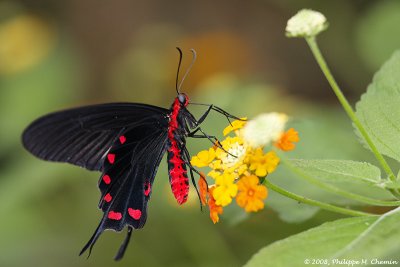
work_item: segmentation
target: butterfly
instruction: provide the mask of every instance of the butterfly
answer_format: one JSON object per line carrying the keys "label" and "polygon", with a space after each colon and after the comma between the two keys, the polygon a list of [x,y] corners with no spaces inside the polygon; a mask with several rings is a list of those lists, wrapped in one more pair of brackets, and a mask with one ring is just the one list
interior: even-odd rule
{"label": "butterfly", "polygon": [[[196,53],[192,48],[193,58],[192,62],[178,86],[179,72],[182,60],[182,49],[177,48],[180,54],[176,79],[176,88],[177,96],[169,109],[146,104],[134,103],[114,103],[102,104],[80,107],[48,114],[36,120],[25,129],[22,138],[24,147],[35,156],[43,160],[70,163],[94,171],[101,171],[101,175],[98,184],[101,194],[99,207],[103,212],[103,216],[95,232],[81,251],[80,255],[89,249],[89,255],[98,238],[107,228],[119,232],[128,227],[127,234],[114,259],[118,260],[122,258],[129,243],[133,229],[140,229],[145,225],[147,217],[147,205],[152,193],[152,188],[158,167],[164,155],[167,154],[169,180],[173,194],[179,204],[183,204],[187,199],[189,191],[188,167],[193,185],[197,189],[193,173],[198,172],[190,163],[190,155],[186,147],[186,138],[206,138],[218,145],[217,137],[207,135],[199,126],[212,110],[222,114],[229,120],[238,118],[215,106],[190,102],[188,96],[179,91],[185,78],[196,59]],[[186,107],[190,104],[204,105],[208,107],[205,113],[197,120]]]}

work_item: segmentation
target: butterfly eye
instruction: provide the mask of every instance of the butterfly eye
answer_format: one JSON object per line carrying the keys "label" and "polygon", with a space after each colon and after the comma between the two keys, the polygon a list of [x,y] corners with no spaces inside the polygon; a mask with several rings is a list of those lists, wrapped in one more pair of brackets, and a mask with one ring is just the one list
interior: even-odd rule
{"label": "butterfly eye", "polygon": [[178,99],[181,104],[185,104],[187,100],[187,98],[185,94],[181,93],[178,95]]}

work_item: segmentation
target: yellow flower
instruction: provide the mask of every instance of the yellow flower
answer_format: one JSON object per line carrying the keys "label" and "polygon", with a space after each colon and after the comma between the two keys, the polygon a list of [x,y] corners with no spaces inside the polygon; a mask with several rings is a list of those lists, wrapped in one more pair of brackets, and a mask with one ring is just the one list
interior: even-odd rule
{"label": "yellow flower", "polygon": [[217,205],[215,200],[213,196],[213,192],[215,189],[215,187],[214,186],[209,188],[209,195],[208,204],[210,213],[210,217],[214,224],[218,222],[219,220],[219,214],[222,214],[223,212],[223,208],[219,205]]}
{"label": "yellow flower", "polygon": [[237,183],[238,188],[239,192],[236,198],[237,203],[240,207],[244,208],[246,212],[255,212],[260,210],[264,208],[264,204],[263,200],[268,196],[267,188],[264,186],[259,184],[259,178],[254,175],[250,176],[246,176],[241,178]]}
{"label": "yellow flower", "polygon": [[216,200],[216,204],[222,206],[226,206],[231,203],[233,197],[235,197],[237,193],[237,186],[234,182],[235,178],[233,174],[226,172],[216,178],[216,188],[214,189],[212,194],[215,200]]}
{"label": "yellow flower", "polygon": [[192,157],[191,162],[192,165],[198,167],[203,167],[207,166],[214,160],[215,156],[215,150],[212,148],[211,147],[208,151],[206,150],[200,151],[197,155]]}
{"label": "yellow flower", "polygon": [[248,150],[246,145],[241,137],[235,136],[237,137],[227,137],[221,144],[224,150],[218,148],[216,151],[216,157],[221,160],[216,162],[210,165],[213,169],[221,169],[225,171],[231,172],[235,172],[236,174],[240,174],[247,169],[244,162],[246,155]]}
{"label": "yellow flower", "polygon": [[271,151],[265,154],[264,154],[262,149],[260,148],[259,148],[255,150],[253,155],[249,157],[250,170],[255,171],[255,174],[260,177],[264,177],[268,174],[273,172],[276,168],[280,161],[279,157],[278,157],[274,151]]}
{"label": "yellow flower", "polygon": [[243,128],[243,127],[246,123],[246,117],[242,118],[240,119],[242,120],[236,120],[232,122],[231,123],[230,125],[226,127],[223,131],[223,135],[225,136],[231,132],[232,131],[234,131]]}
{"label": "yellow flower", "polygon": [[274,145],[284,151],[289,151],[294,149],[295,148],[295,144],[293,144],[293,142],[297,142],[300,140],[298,134],[299,133],[292,128],[289,129],[289,130],[282,134],[280,138]]}

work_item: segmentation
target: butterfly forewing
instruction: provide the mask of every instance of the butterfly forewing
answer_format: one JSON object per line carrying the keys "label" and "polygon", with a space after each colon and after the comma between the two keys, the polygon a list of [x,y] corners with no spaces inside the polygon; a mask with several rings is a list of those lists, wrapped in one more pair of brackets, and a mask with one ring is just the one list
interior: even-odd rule
{"label": "butterfly forewing", "polygon": [[104,160],[107,152],[115,142],[123,130],[128,128],[132,129],[136,126],[139,126],[152,118],[153,122],[162,121],[166,120],[165,116],[170,112],[166,109],[149,105],[130,103],[112,103],[82,107],[53,113],[40,118],[32,123],[23,133],[23,143],[26,149],[36,156],[42,159],[51,161],[66,162],[86,168],[90,170],[102,170]]}

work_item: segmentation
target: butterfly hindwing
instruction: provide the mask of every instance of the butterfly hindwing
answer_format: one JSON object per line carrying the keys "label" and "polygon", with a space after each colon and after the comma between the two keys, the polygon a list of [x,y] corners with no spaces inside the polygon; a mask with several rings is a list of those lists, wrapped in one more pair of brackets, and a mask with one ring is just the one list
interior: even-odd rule
{"label": "butterfly hindwing", "polygon": [[123,129],[133,128],[149,121],[155,122],[164,120],[168,110],[163,108],[144,104],[126,103],[113,103],[109,104],[101,104],[71,109],[53,113],[42,117],[33,122],[23,133],[23,143],[26,149],[39,158],[50,161],[66,162],[86,168],[90,170],[102,170],[105,155],[112,145],[116,142],[118,137]]}
{"label": "butterfly hindwing", "polygon": [[[125,226],[129,226],[128,235],[129,237],[132,229],[138,229],[143,227],[147,218],[147,204],[150,198],[152,186],[159,164],[166,150],[167,140],[167,119],[162,124],[151,122],[142,124],[133,128],[129,128],[121,132],[110,149],[105,157],[102,176],[99,181],[99,187],[102,195],[99,203],[99,207],[104,213],[103,217],[93,236],[89,241],[82,251],[82,253],[88,248],[92,247],[101,233],[108,228],[117,231],[123,230]],[[118,255],[122,256],[125,249],[126,240],[122,246]]]}

